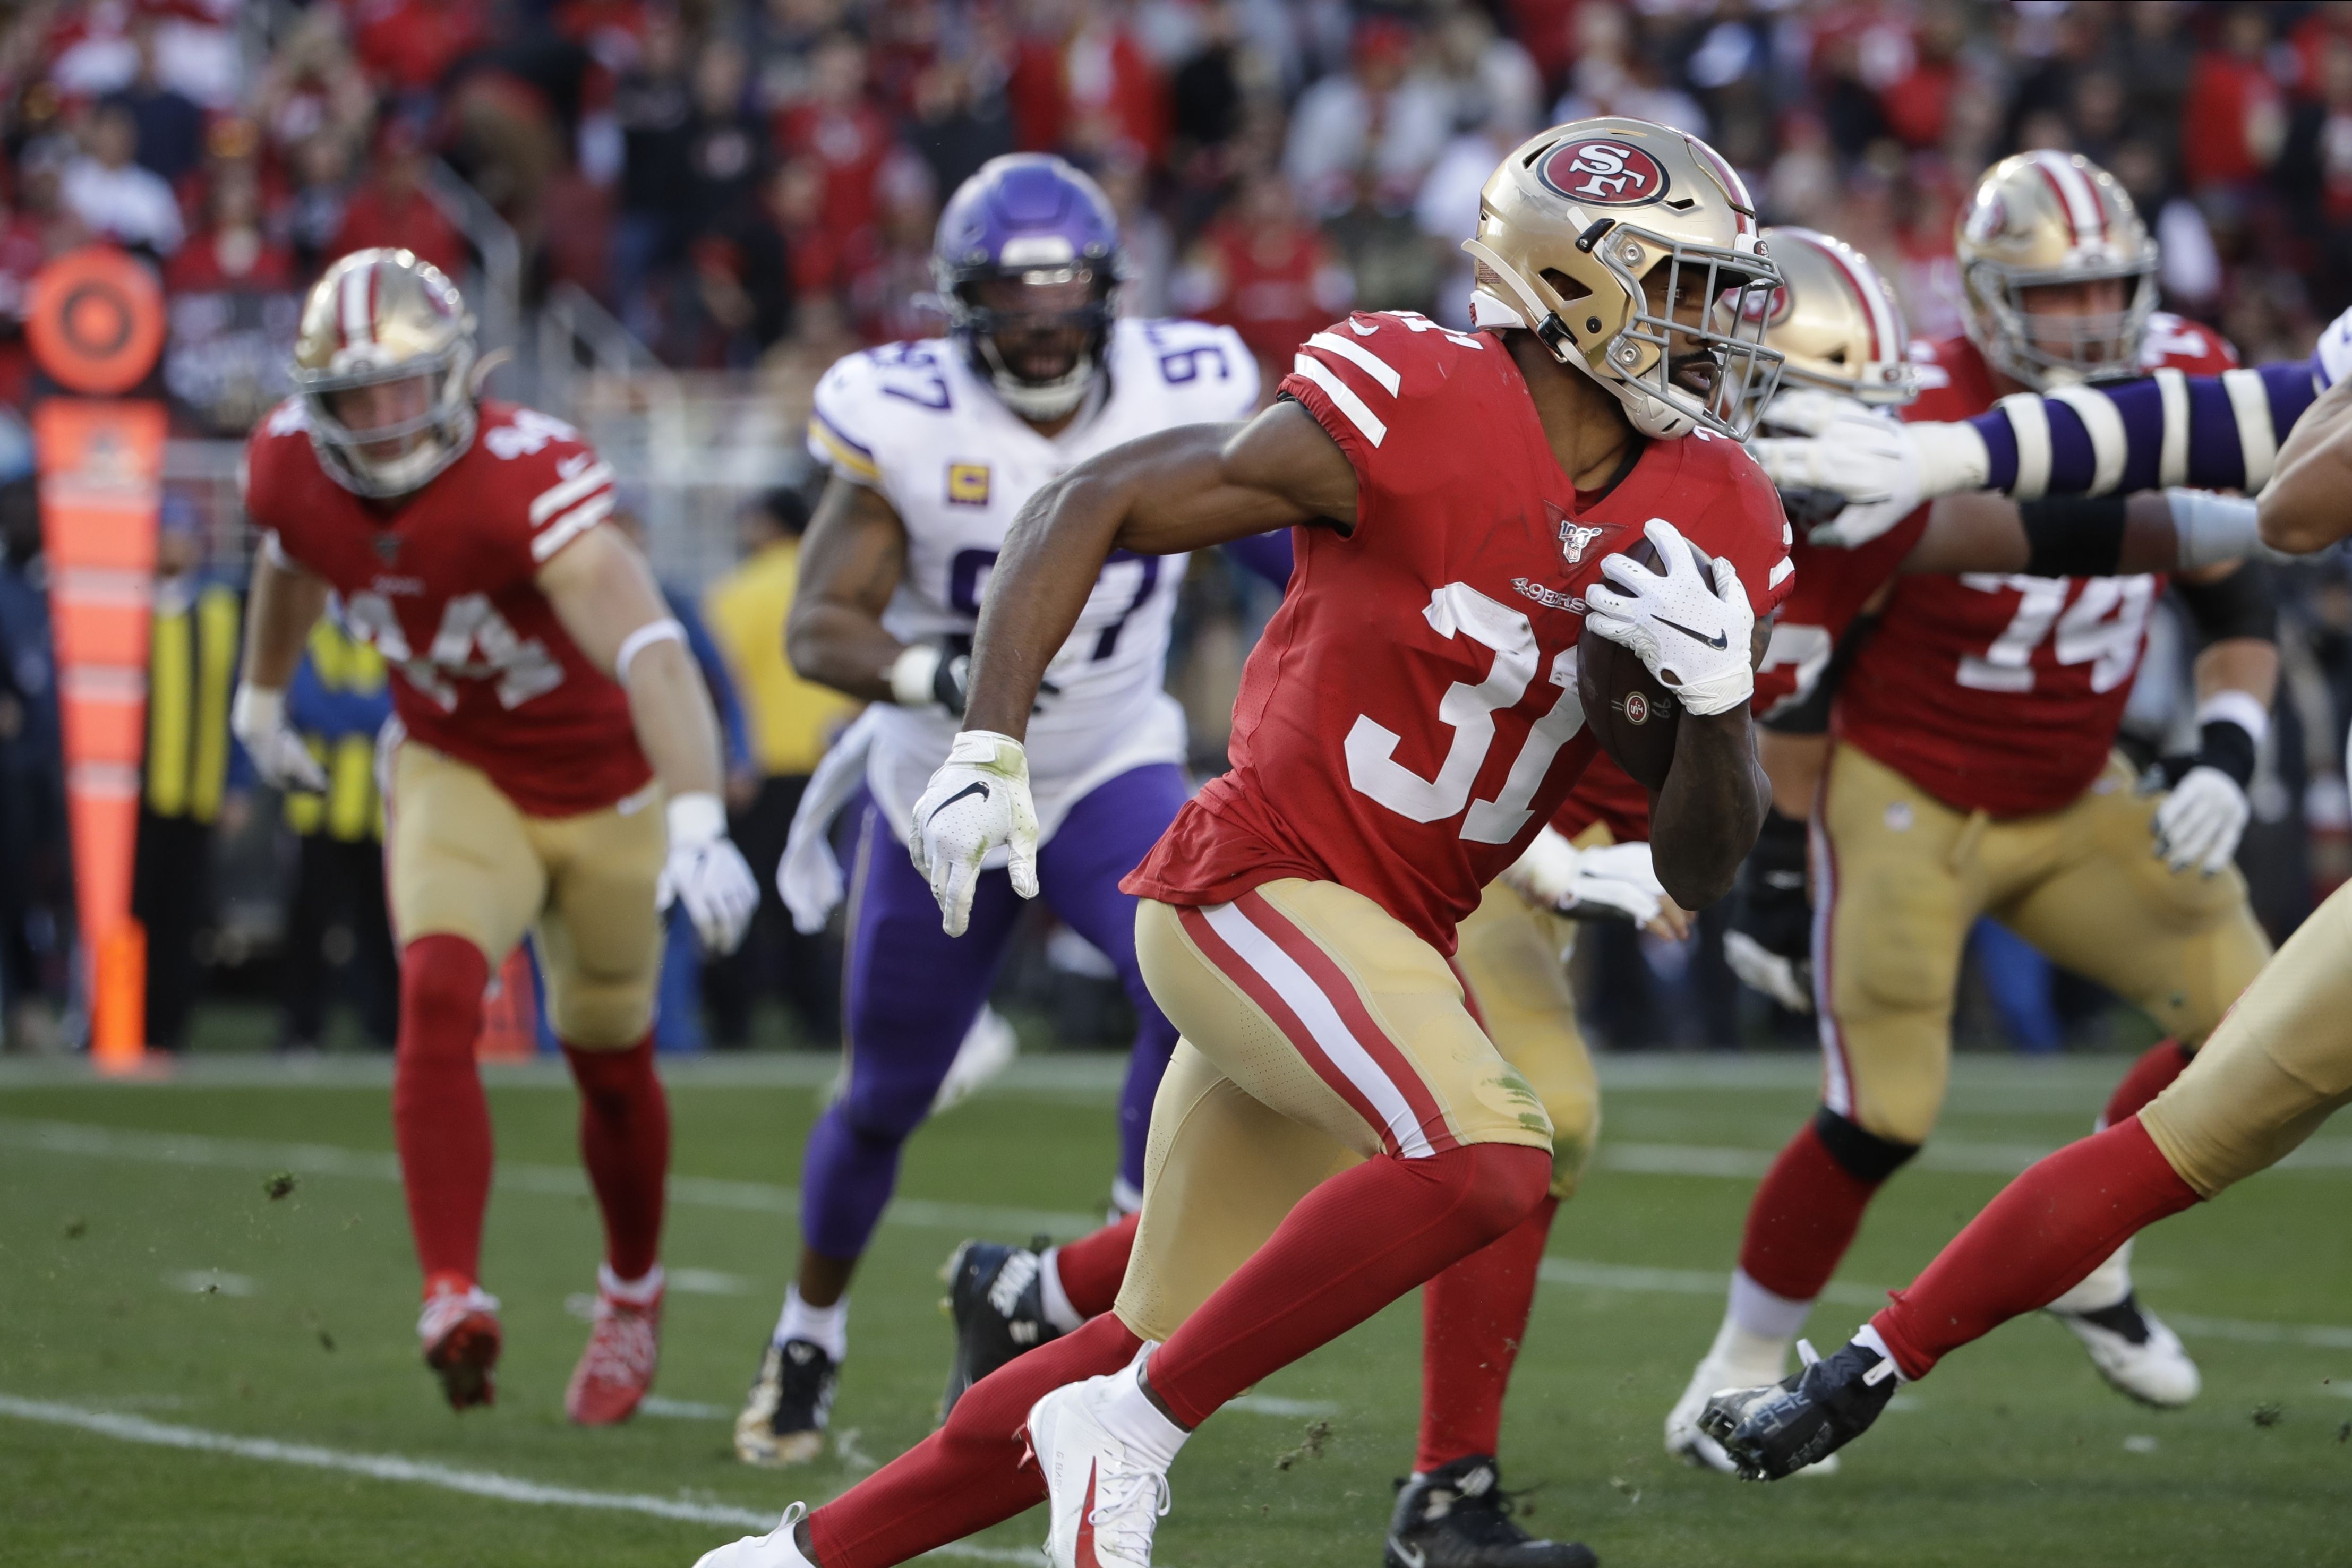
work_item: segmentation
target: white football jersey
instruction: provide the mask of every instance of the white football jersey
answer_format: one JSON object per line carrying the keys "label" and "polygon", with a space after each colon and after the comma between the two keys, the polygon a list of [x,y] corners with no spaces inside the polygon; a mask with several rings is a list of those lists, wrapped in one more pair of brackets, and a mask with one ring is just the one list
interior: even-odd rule
{"label": "white football jersey", "polygon": [[[1102,382],[1077,420],[1051,440],[1008,410],[950,339],[897,342],[848,356],[833,365],[817,386],[808,443],[814,457],[837,476],[878,489],[905,524],[909,548],[899,584],[882,618],[886,629],[906,643],[971,635],[987,583],[1014,516],[1040,487],[1082,460],[1132,439],[1180,425],[1244,419],[1255,410],[1260,382],[1255,359],[1232,329],[1181,319],[1124,319],[1115,323]],[[1050,838],[1074,802],[1108,779],[1146,763],[1183,761],[1187,744],[1181,706],[1163,689],[1171,614],[1187,559],[1118,553],[1106,565],[1075,630],[1050,666],[1025,741],[1042,837]],[[866,781],[892,829],[903,841],[914,803],[948,752],[960,722],[936,705],[918,709],[877,705]]]}

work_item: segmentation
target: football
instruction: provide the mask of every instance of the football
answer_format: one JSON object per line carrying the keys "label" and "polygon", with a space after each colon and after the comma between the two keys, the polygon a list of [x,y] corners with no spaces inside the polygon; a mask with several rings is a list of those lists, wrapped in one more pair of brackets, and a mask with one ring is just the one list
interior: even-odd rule
{"label": "football", "polygon": [[[1597,632],[1588,622],[1580,637],[1578,654],[1578,688],[1587,724],[1591,727],[1602,750],[1639,783],[1653,792],[1662,788],[1673,758],[1682,707],[1669,688],[1656,679],[1632,651]],[[1654,570],[1661,565],[1656,548],[1644,537],[1622,552]],[[1703,552],[1698,552],[1703,568],[1709,564]]]}

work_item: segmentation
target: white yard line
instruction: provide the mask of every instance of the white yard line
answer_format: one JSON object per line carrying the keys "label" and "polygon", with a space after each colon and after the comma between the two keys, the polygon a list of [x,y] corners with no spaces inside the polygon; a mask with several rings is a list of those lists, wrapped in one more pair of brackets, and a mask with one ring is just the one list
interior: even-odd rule
{"label": "white yard line", "polygon": [[[778,1515],[740,1507],[634,1493],[611,1492],[551,1485],[398,1456],[355,1453],[308,1444],[235,1436],[76,1406],[0,1395],[0,1416],[72,1428],[117,1440],[356,1475],[380,1480],[421,1485],[513,1503],[629,1512],[686,1522],[764,1531],[772,1527]],[[1034,1551],[984,1547],[958,1542],[938,1549],[932,1555],[1027,1564],[1037,1564],[1042,1554]]]}
{"label": "white yard line", "polygon": [[[1539,1278],[1544,1284],[1621,1292],[1681,1294],[1722,1298],[1726,1293],[1729,1276],[1710,1271],[1638,1267],[1549,1256],[1540,1262]],[[2352,1349],[2352,1327],[2201,1317],[2165,1310],[2163,1320],[2189,1338],[2206,1338],[2252,1343],[2283,1343],[2332,1349]],[[1839,1281],[1825,1288],[1821,1300],[1826,1303],[1873,1310],[1886,1304],[1885,1289]]]}
{"label": "white yard line", "polygon": [[[0,1118],[0,1149],[194,1166],[398,1181],[396,1157],[320,1145],[278,1145],[182,1134],[163,1134],[71,1124]],[[1100,1224],[1092,1215],[896,1198],[883,1215],[885,1223],[967,1233],[1082,1235]],[[1548,1257],[1541,1265],[1544,1282],[1610,1291],[1720,1296],[1728,1276],[1704,1270],[1661,1269]],[[1688,1145],[1603,1144],[1604,1165],[1616,1154],[1630,1172],[1721,1176],[1759,1175],[1772,1156],[1767,1152]],[[2200,1317],[2166,1311],[2165,1320],[2187,1334],[2252,1343],[2288,1343],[2352,1349],[2352,1328]],[[777,1184],[673,1176],[668,1187],[671,1202],[690,1206],[795,1215],[799,1194]],[[584,1178],[576,1168],[506,1162],[499,1169],[496,1185],[499,1189],[569,1197],[586,1193]],[[2029,1145],[1947,1145],[1947,1156],[1982,1157],[1982,1164],[1945,1166],[1999,1175],[2022,1168],[2036,1154]],[[2306,1144],[2287,1164],[2305,1161],[2323,1170],[2352,1167],[2352,1141]],[[1824,1302],[1875,1309],[1885,1301],[1881,1289],[1839,1281],[1823,1291]],[[1937,1149],[1931,1145],[1919,1162],[1927,1165]]]}

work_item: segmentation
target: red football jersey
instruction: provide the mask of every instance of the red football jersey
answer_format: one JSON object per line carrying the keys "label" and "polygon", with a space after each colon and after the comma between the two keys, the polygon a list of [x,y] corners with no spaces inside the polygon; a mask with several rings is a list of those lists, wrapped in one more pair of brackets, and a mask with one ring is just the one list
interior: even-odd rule
{"label": "red football jersey", "polygon": [[292,399],[269,413],[248,438],[246,508],[287,559],[325,580],[340,596],[350,629],[387,661],[396,717],[415,738],[484,771],[526,814],[554,817],[603,809],[643,788],[652,773],[637,744],[624,690],[588,663],[534,581],[539,568],[612,511],[613,475],[571,425],[530,409],[485,401],[472,447],[421,490],[393,504],[372,503],[341,487],[320,467],[309,436],[301,402]]}
{"label": "red football jersey", "polygon": [[1283,386],[1346,452],[1357,473],[1358,522],[1349,534],[1316,526],[1294,530],[1297,563],[1283,602],[1244,667],[1229,750],[1234,766],[1190,802],[1124,888],[1180,906],[1217,904],[1278,877],[1335,881],[1369,897],[1444,952],[1454,951],[1455,926],[1555,811],[1596,748],[1577,699],[1574,660],[1587,590],[1604,557],[1636,541],[1647,518],[1666,517],[1708,553],[1733,561],[1760,617],[1784,595],[1789,575],[1778,495],[1738,444],[1708,434],[1642,445],[1612,486],[1580,494],[1555,461],[1519,370],[1496,336],[1454,333],[1419,317],[1360,313],[1310,338]]}
{"label": "red football jersey", "polygon": [[1648,841],[1651,804],[1648,790],[1605,753],[1596,749],[1591,759],[1549,821],[1558,831],[1572,840],[1596,822],[1605,825],[1617,844]]}
{"label": "red football jersey", "polygon": [[[2063,579],[2008,574],[1919,574],[1897,578],[1877,632],[1856,655],[1839,689],[1832,719],[1835,732],[1939,800],[1959,809],[2016,817],[2059,810],[2078,797],[2105,768],[2145,644],[2147,619],[2164,581],[2157,575]],[[1963,338],[1932,344],[1932,359],[1922,360],[1923,392],[1904,416],[1914,421],[1960,421],[1989,410],[1999,395],[1982,355]],[[2201,327],[2168,316],[2152,324],[2147,362],[2198,374],[2216,374],[2237,363],[2228,346]],[[1924,528],[1924,512],[1898,532]]]}

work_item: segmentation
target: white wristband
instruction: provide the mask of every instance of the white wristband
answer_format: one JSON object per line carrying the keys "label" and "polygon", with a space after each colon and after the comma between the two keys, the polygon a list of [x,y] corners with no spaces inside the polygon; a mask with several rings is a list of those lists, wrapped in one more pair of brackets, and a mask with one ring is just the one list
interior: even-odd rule
{"label": "white wristband", "polygon": [[634,659],[647,647],[665,641],[685,642],[686,636],[682,624],[677,619],[666,617],[640,626],[623,640],[614,660],[615,680],[625,686]]}
{"label": "white wristband", "polygon": [[915,643],[903,648],[885,673],[895,705],[910,707],[932,706],[937,702],[934,689],[936,675],[943,655],[940,647],[930,643]]}
{"label": "white wristband", "polygon": [[2224,688],[2203,699],[2199,706],[2195,718],[2200,729],[2206,724],[2218,721],[2235,724],[2249,734],[2258,749],[2267,735],[2270,720],[2269,712],[2260,701],[2250,693],[2241,689]]}
{"label": "white wristband", "polygon": [[2168,488],[2164,492],[2176,536],[2178,566],[2185,570],[2200,568],[2263,553],[2257,525],[2258,508],[2252,499],[2192,489]]}
{"label": "white wristband", "polygon": [[717,795],[705,792],[688,792],[670,799],[666,805],[666,817],[671,848],[696,847],[715,842],[727,837],[726,810]]}

